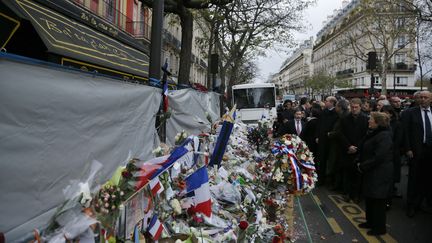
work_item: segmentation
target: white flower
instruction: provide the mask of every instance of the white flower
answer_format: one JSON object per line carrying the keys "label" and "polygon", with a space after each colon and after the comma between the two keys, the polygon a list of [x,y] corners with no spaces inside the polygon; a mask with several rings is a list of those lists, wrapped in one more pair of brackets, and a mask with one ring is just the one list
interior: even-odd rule
{"label": "white flower", "polygon": [[305,154],[301,154],[300,159],[302,160],[306,160],[306,155]]}
{"label": "white flower", "polygon": [[279,168],[278,168],[275,173],[273,177],[274,180],[279,182],[283,181],[283,174]]}
{"label": "white flower", "polygon": [[170,201],[170,205],[173,209],[175,214],[181,214],[181,207],[180,202],[176,199],[174,199]]}
{"label": "white flower", "polygon": [[158,154],[162,152],[162,148],[159,146],[151,152],[154,154]]}

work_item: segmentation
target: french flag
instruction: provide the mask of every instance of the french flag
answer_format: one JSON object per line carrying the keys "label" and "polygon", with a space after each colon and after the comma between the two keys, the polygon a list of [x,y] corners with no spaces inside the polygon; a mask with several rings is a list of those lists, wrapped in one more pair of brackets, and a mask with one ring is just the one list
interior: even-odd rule
{"label": "french flag", "polygon": [[162,233],[164,227],[163,226],[159,220],[157,214],[154,214],[152,218],[149,225],[148,230],[148,231],[151,235],[153,239],[153,240],[157,241],[160,237]]}
{"label": "french flag", "polygon": [[[165,79],[163,86],[163,111],[166,112],[168,111],[168,80]],[[164,65],[162,68],[162,70],[167,70],[168,66],[168,64],[166,61]]]}
{"label": "french flag", "polygon": [[209,185],[208,180],[208,176],[206,166],[202,167],[186,178],[187,196],[192,198],[193,205],[191,208],[193,212],[202,213],[208,217],[211,217],[212,210],[211,209],[211,199]]}
{"label": "french flag", "polygon": [[164,188],[162,184],[158,178],[158,177],[153,178],[155,179],[150,180],[149,185],[150,185],[150,189],[153,196],[159,195],[164,189]]}

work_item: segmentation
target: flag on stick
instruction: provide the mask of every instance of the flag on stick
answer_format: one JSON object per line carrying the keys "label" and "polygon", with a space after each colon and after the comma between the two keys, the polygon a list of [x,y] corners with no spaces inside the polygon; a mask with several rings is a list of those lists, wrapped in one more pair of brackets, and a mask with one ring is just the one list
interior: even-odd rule
{"label": "flag on stick", "polygon": [[162,223],[159,221],[158,216],[156,213],[152,218],[149,225],[148,230],[148,231],[151,235],[153,239],[153,240],[157,241],[160,237],[162,233],[163,229],[164,228]]}
{"label": "flag on stick", "polygon": [[211,217],[212,210],[211,209],[211,198],[208,180],[207,167],[202,167],[186,178],[187,196],[192,198],[193,203],[192,207],[192,211],[202,213],[208,217]]}
{"label": "flag on stick", "polygon": [[158,177],[154,177],[149,183],[150,189],[153,196],[159,195],[164,189],[164,188]]}

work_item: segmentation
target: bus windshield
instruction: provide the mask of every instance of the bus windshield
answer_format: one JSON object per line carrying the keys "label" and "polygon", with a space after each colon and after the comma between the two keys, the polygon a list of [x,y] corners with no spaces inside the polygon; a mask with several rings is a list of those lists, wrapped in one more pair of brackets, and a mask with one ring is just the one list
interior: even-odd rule
{"label": "bus windshield", "polygon": [[237,109],[258,108],[268,108],[275,107],[275,91],[274,87],[266,87],[262,88],[255,88],[237,89],[233,90],[234,103],[237,104]]}

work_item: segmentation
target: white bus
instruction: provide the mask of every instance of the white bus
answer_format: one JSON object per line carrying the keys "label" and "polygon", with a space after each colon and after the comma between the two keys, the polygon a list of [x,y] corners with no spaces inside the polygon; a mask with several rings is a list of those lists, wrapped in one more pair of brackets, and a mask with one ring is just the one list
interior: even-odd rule
{"label": "white bus", "polygon": [[257,121],[263,118],[271,119],[276,117],[276,89],[274,83],[254,83],[250,84],[234,85],[232,89],[233,104],[237,104],[237,114],[236,119],[240,120],[246,123],[257,123]]}

